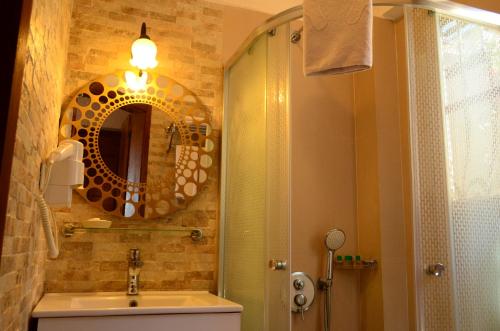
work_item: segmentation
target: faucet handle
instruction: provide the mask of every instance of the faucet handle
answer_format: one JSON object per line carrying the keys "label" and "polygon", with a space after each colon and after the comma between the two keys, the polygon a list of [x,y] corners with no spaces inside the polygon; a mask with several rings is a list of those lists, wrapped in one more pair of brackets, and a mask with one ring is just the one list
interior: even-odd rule
{"label": "faucet handle", "polygon": [[141,267],[143,266],[143,262],[140,259],[140,253],[139,249],[135,248],[131,249],[130,248],[129,257],[129,265],[136,268]]}
{"label": "faucet handle", "polygon": [[132,261],[131,260],[130,265],[133,267],[137,268],[142,267],[144,263],[141,261]]}
{"label": "faucet handle", "polygon": [[140,260],[140,250],[137,248],[131,248],[129,252],[129,259],[133,261],[137,261]]}

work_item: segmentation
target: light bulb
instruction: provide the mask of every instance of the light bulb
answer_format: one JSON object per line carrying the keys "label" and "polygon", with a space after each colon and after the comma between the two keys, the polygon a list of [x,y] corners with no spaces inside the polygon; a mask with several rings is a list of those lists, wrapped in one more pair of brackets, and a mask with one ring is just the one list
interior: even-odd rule
{"label": "light bulb", "polygon": [[141,74],[137,76],[134,72],[130,71],[126,71],[125,74],[125,80],[129,88],[135,91],[140,90],[145,88],[147,82],[148,76],[147,72],[141,72]]}
{"label": "light bulb", "polygon": [[132,57],[130,60],[130,64],[142,70],[150,69],[154,68],[158,65],[158,61],[156,60],[157,48],[154,42],[147,38],[139,38],[132,43],[131,49]]}

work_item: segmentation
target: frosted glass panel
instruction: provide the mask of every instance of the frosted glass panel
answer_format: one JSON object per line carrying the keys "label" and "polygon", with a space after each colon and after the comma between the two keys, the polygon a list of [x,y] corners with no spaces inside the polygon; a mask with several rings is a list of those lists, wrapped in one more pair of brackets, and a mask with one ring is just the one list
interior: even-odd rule
{"label": "frosted glass panel", "polygon": [[225,182],[224,263],[224,296],[243,305],[244,309],[242,316],[242,331],[264,330],[265,294],[265,265],[266,173],[266,97],[267,39],[264,35],[253,46],[229,71],[227,80],[228,88],[224,115],[226,123],[225,129],[226,151]]}
{"label": "frosted glass panel", "polygon": [[457,330],[500,330],[500,130],[500,30],[487,27],[439,14],[438,19],[440,66],[443,91],[443,105],[448,181],[450,219],[454,260],[455,280],[454,287]]}
{"label": "frosted glass panel", "polygon": [[223,177],[224,240],[223,283],[224,296],[243,305],[242,331],[290,331],[290,265],[284,270],[273,270],[268,267],[268,262],[273,259],[290,262],[290,214],[289,183],[290,179],[288,86],[289,82],[289,24],[277,28],[274,34],[262,36],[228,71],[226,77],[226,100],[224,112]]}
{"label": "frosted glass panel", "polygon": [[[414,184],[417,294],[420,312],[418,329],[433,330],[500,330],[500,121],[500,30],[442,15],[437,15],[421,9],[406,9],[410,76],[410,98]],[[445,263],[447,269],[441,278],[426,275],[424,271],[427,266],[439,262]]]}

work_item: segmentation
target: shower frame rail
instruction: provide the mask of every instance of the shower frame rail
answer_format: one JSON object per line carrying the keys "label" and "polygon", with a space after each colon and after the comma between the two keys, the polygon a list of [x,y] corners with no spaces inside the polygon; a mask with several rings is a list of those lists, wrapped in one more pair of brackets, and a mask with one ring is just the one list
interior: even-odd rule
{"label": "shower frame rail", "polygon": [[[485,24],[497,26],[500,25],[500,15],[495,13],[461,4],[452,1],[434,0],[396,0],[392,1],[380,0],[373,0],[373,7],[392,6],[411,6],[434,11],[440,13],[450,13],[457,17]],[[224,65],[225,70],[229,69],[248,49],[260,35],[269,31],[281,25],[303,17],[303,5],[298,5],[277,14],[269,18],[256,28],[251,33]]]}

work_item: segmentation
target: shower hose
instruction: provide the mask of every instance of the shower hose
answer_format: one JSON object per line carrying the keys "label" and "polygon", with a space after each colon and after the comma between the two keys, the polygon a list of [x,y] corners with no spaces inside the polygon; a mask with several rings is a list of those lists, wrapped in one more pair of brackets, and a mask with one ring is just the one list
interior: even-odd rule
{"label": "shower hose", "polygon": [[328,284],[325,290],[325,296],[326,294],[324,305],[324,331],[330,331],[331,310],[331,291],[332,285]]}

